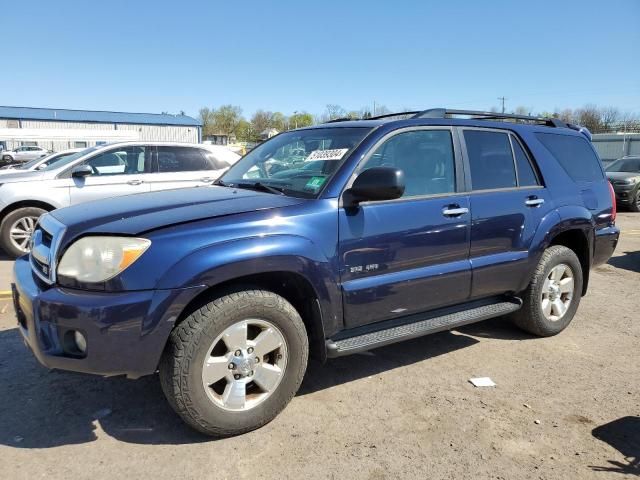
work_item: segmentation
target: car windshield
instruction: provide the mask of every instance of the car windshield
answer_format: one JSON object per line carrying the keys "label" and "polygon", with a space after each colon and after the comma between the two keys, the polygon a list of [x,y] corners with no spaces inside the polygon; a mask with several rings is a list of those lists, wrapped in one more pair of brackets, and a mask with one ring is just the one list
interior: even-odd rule
{"label": "car windshield", "polygon": [[[35,167],[40,164],[44,166],[48,166],[60,161],[75,153],[76,152],[70,152],[66,153],[54,153],[47,156],[38,158],[28,162],[18,167],[18,169],[25,170],[29,170]],[[43,169],[44,167],[40,168]]]}
{"label": "car windshield", "polygon": [[57,169],[67,165],[71,163],[75,160],[79,158],[100,148],[99,146],[94,146],[96,147],[91,147],[83,150],[79,152],[74,153],[66,157],[61,160],[54,162],[41,170],[45,171]]}
{"label": "car windshield", "polygon": [[607,172],[640,172],[640,157],[635,158],[620,159],[612,163],[605,168]]}
{"label": "car windshield", "polygon": [[290,131],[276,136],[255,148],[234,165],[215,183],[220,185],[252,189],[306,198],[315,198],[351,152],[372,129],[365,127],[331,127]]}

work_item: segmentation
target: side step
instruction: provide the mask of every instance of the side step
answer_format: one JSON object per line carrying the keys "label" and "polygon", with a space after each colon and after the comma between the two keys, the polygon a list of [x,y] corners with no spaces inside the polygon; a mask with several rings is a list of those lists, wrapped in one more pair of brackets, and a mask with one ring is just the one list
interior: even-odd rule
{"label": "side step", "polygon": [[[522,302],[519,298],[508,298],[495,303],[474,306],[463,310],[444,309],[439,312],[433,312],[431,317],[426,318],[425,314],[412,315],[403,322],[399,320],[387,321],[380,324],[388,326],[371,331],[375,325],[369,327],[369,331],[361,334],[343,338],[328,339],[326,343],[327,357],[336,357],[364,351],[394,343],[442,331],[511,313],[520,309]],[[357,330],[362,331],[359,327]]]}

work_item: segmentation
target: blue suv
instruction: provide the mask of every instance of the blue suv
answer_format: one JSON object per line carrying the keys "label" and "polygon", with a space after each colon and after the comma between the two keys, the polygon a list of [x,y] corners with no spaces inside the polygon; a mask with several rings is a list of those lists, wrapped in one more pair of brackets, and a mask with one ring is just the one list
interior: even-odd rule
{"label": "blue suv", "polygon": [[134,378],[158,372],[163,390],[172,407],[192,427],[209,435],[228,436],[258,428],[275,417],[294,396],[303,378],[310,353],[321,361],[503,315],[534,335],[550,337],[568,326],[587,290],[590,268],[609,260],[618,241],[614,195],[585,130],[554,119],[441,109],[432,109],[356,121],[340,121],[282,133],[253,149],[212,186],[127,196],[57,210],[41,217],[32,239],[32,253],[15,261],[14,303],[22,336],[39,362],[50,368]]}

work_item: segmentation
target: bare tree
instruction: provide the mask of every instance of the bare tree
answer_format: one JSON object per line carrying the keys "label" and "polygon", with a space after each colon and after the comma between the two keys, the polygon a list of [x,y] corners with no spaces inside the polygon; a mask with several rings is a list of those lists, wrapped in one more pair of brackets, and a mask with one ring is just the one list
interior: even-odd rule
{"label": "bare tree", "polygon": [[575,119],[579,125],[581,125],[587,128],[593,133],[597,133],[602,131],[602,125],[600,113],[599,109],[594,105],[589,104],[575,112]]}
{"label": "bare tree", "polygon": [[615,124],[619,122],[621,116],[620,112],[617,108],[613,107],[603,107],[600,112],[601,113],[600,118],[602,126],[603,131],[607,132],[615,129]]}

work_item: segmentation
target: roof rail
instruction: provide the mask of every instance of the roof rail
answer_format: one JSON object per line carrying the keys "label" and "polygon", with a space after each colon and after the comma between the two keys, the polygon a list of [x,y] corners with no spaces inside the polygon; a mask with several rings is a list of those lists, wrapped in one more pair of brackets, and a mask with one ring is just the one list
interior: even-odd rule
{"label": "roof rail", "polygon": [[355,120],[359,120],[357,119],[353,119],[349,117],[339,117],[341,118],[337,118],[329,120],[326,122],[324,123],[332,123],[348,121]]}
{"label": "roof rail", "polygon": [[500,120],[510,120],[537,123],[549,126],[558,127],[567,127],[567,124],[561,120],[554,118],[547,118],[524,115],[510,114],[491,112],[467,110],[459,110],[440,108],[433,108],[416,113],[412,118],[444,118],[463,115],[472,117],[473,119]]}
{"label": "roof rail", "polygon": [[416,115],[422,113],[421,111],[409,111],[405,112],[401,112],[391,113],[380,115],[370,117],[365,119],[366,120],[374,120],[381,119],[398,116],[409,116],[412,118],[417,118]]}

